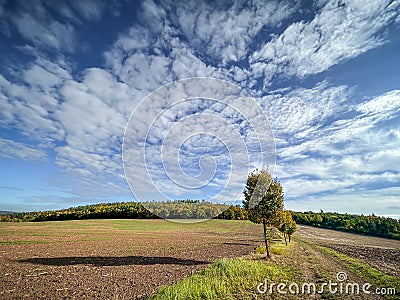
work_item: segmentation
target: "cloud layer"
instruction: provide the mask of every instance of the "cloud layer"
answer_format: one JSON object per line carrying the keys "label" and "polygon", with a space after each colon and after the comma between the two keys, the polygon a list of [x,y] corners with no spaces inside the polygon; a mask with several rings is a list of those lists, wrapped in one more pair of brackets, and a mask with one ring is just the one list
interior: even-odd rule
{"label": "cloud layer", "polygon": [[[3,130],[0,155],[6,159],[39,160],[55,164],[72,179],[67,188],[73,197],[85,199],[102,191],[106,195],[128,195],[121,156],[124,131],[132,112],[146,96],[167,83],[189,77],[213,77],[234,83],[256,98],[268,119],[276,141],[277,168],[275,173],[284,184],[289,207],[313,209],[340,206],[352,211],[365,211],[367,206],[378,207],[382,214],[389,212],[394,205],[399,180],[400,136],[400,91],[394,87],[378,94],[365,94],[355,86],[335,80],[334,66],[351,69],[352,59],[381,49],[392,40],[389,32],[398,29],[400,1],[370,1],[343,2],[317,1],[311,6],[283,1],[258,1],[215,4],[204,1],[189,1],[177,6],[173,1],[144,1],[130,8],[129,14],[124,11],[124,3],[114,3],[109,12],[107,3],[92,1],[69,2],[19,1],[12,5],[6,1],[0,2],[1,36],[17,54],[4,57],[0,77],[0,125]],[[194,190],[192,196],[209,197],[219,192],[230,178],[237,189],[244,180],[243,174],[256,165],[257,142],[250,125],[257,123],[257,115],[251,116],[247,123],[222,103],[206,101],[204,107],[191,99],[172,108],[161,107],[163,113],[156,119],[149,132],[147,150],[155,158],[147,162],[160,186],[172,198],[174,191],[159,168],[163,162],[171,173],[194,176],[199,174],[209,181],[209,189]],[[89,47],[95,51],[94,39],[85,31],[119,15],[126,25],[123,30],[116,31],[111,43],[99,48],[108,50],[97,54],[104,62],[89,67],[77,57]],[[230,167],[235,154],[226,147],[236,143],[238,133],[250,150],[250,164],[243,165],[244,173],[233,173]],[[179,142],[179,153],[166,152],[161,162],[161,144]],[[149,117],[157,105],[150,102],[144,104],[142,118]],[[147,183],[140,180],[146,176],[139,172],[134,175],[134,184],[145,189]],[[210,115],[201,124],[197,118],[185,119],[200,113]],[[206,125],[214,122],[220,126],[212,136]],[[143,119],[133,119],[133,129],[141,130]],[[184,192],[176,190],[175,197],[186,196]],[[181,166],[169,164],[178,157]],[[215,93],[214,99],[227,96]],[[66,183],[54,181],[54,185],[60,186]],[[349,198],[355,203],[346,207]],[[186,126],[175,127],[180,122]],[[213,160],[205,154],[213,154]]]}

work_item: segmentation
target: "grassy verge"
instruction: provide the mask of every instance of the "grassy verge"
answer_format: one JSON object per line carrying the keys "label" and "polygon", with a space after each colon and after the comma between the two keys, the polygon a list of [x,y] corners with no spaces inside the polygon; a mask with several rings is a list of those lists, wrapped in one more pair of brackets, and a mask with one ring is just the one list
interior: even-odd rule
{"label": "grassy verge", "polygon": [[33,244],[48,244],[48,242],[42,241],[34,241],[30,240],[32,241],[0,241],[0,245],[16,245]]}
{"label": "grassy verge", "polygon": [[[389,275],[365,263],[358,259],[351,257],[327,247],[319,246],[315,246],[320,250],[334,258],[367,282],[371,283],[374,288],[395,288],[396,292],[396,295],[392,295],[393,299],[398,299],[400,291],[400,281],[397,277]],[[389,298],[391,297],[387,296]]]}
{"label": "grassy verge", "polygon": [[[270,247],[270,253],[273,255],[282,255],[288,250],[288,246],[286,246],[284,242],[281,241],[277,242],[275,241]],[[258,246],[257,248],[256,246],[255,253],[258,254],[265,254],[266,252],[266,247],[264,246]]]}
{"label": "grassy verge", "polygon": [[256,260],[240,258],[234,259],[222,259],[212,264],[205,269],[175,284],[161,288],[156,295],[151,296],[149,299],[173,299],[178,300],[189,299],[264,299],[265,296],[257,292],[257,285],[262,282],[267,278],[269,282],[277,282],[288,281],[293,278],[293,272],[288,268],[281,267],[264,260]]}

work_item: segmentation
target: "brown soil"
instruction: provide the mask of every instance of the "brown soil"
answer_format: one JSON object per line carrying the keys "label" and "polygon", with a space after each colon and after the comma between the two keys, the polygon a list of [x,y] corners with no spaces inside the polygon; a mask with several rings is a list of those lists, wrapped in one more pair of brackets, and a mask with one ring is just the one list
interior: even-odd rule
{"label": "brown soil", "polygon": [[296,236],[300,237],[309,241],[328,247],[352,257],[359,259],[369,264],[386,273],[400,278],[400,240],[380,238],[337,231],[311,227],[307,226],[299,226]]}
{"label": "brown soil", "polygon": [[382,299],[376,295],[368,295],[364,294],[360,295],[352,295],[341,294],[335,295],[329,292],[327,288],[324,289],[324,293],[318,293],[321,289],[321,284],[330,282],[337,282],[337,274],[340,272],[345,272],[347,276],[347,282],[357,283],[360,287],[366,282],[340,263],[334,260],[328,255],[320,251],[313,246],[313,244],[303,242],[297,238],[297,242],[290,245],[291,249],[284,255],[275,257],[276,262],[283,266],[287,266],[295,271],[297,275],[294,281],[301,286],[302,283],[315,283],[317,292],[316,294],[300,294],[290,297],[285,296],[286,299],[354,299],[358,299],[362,300],[367,299]]}
{"label": "brown soil", "polygon": [[[262,227],[243,221],[225,221],[221,220],[196,224],[175,224],[161,220],[90,220],[81,221],[8,224],[0,223],[0,299],[144,299],[162,286],[173,283],[223,257],[234,257],[246,255],[252,252],[257,245],[262,245]],[[320,244],[363,260],[389,274],[399,276],[400,241],[370,237],[311,227],[300,226],[294,237],[295,242],[290,244],[286,255],[275,255],[272,261],[295,270],[297,281],[318,283],[336,279],[337,272],[344,271],[351,282],[363,283],[362,279],[324,253],[315,248],[313,244]],[[325,295],[308,295],[307,299],[325,298]]]}
{"label": "brown soil", "polygon": [[[142,299],[163,285],[171,284],[210,263],[224,257],[234,257],[250,254],[261,234],[257,225],[238,226],[233,235],[231,230],[217,227],[214,231],[191,225],[189,230],[172,230],[152,232],[114,229],[111,227],[107,228],[106,239],[89,240],[97,230],[88,227],[78,228],[66,228],[62,225],[48,228],[52,235],[38,238],[41,227],[26,229],[26,226],[6,227],[14,235],[0,236],[4,240],[16,239],[16,242],[30,240],[36,244],[0,244],[0,299]],[[159,220],[142,222],[157,222],[162,230],[165,221]],[[35,243],[34,239],[38,242],[46,242],[46,244]],[[85,224],[89,221],[80,221]],[[63,241],[78,239],[74,241]]]}

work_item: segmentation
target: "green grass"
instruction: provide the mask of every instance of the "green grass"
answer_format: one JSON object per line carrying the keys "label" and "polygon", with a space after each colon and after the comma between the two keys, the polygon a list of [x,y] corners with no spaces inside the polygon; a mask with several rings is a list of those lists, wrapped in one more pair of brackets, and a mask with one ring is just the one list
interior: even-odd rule
{"label": "green grass", "polygon": [[276,244],[271,246],[270,250],[271,254],[282,255],[286,252],[287,248],[284,243],[279,243],[281,244]]}
{"label": "green grass", "polygon": [[[280,241],[278,242],[273,242],[270,246],[270,252],[271,254],[282,255],[287,251],[288,247],[289,246],[286,246],[284,242]],[[266,254],[266,247],[264,246],[257,246],[254,251],[255,254]]]}
{"label": "green grass", "polygon": [[[197,223],[187,223],[168,221],[161,219],[141,220],[143,219],[92,219],[90,220],[76,220],[36,222],[0,223],[0,245],[36,244],[66,242],[75,242],[100,241],[112,239],[115,234],[120,235],[129,235],[130,238],[134,234],[136,238],[146,238],[150,235],[157,236],[162,238],[167,232],[182,233],[191,233],[202,234],[206,237],[214,240],[218,240],[218,233],[228,233],[246,232],[248,227],[253,225],[250,221],[243,221],[209,220]],[[193,245],[191,250],[196,249],[197,245]],[[17,236],[19,241],[15,241]]]}
{"label": "green grass", "polygon": [[59,230],[60,228],[67,229],[87,229],[91,231],[97,228],[102,228],[106,230],[111,228],[123,230],[128,230],[149,232],[156,231],[170,231],[174,232],[183,231],[199,231],[203,230],[209,232],[219,232],[223,233],[236,232],[241,229],[245,229],[249,226],[254,226],[250,221],[236,220],[223,220],[215,219],[198,222],[192,222],[187,220],[173,221],[169,221],[162,219],[91,219],[87,220],[77,220],[55,221],[34,222],[0,223],[0,235],[7,235],[8,229],[18,227],[19,229],[34,230],[39,228],[49,230],[55,229]]}
{"label": "green grass", "polygon": [[120,220],[112,220],[113,224],[116,229],[129,230],[144,231],[149,232],[153,231],[157,232],[161,230],[162,231],[197,231],[202,230],[209,232],[219,232],[223,233],[232,232],[237,232],[237,230],[244,229],[253,224],[249,221],[225,220],[209,220],[198,222],[184,222],[170,221],[161,219],[151,220],[129,219],[122,219]]}
{"label": "green grass", "polygon": [[265,254],[266,252],[266,247],[264,246],[257,246],[254,251],[255,254]]}
{"label": "green grass", "polygon": [[41,241],[27,241],[21,240],[23,241],[0,241],[0,245],[14,245],[31,244],[46,244],[49,242]]}
{"label": "green grass", "polygon": [[156,295],[151,296],[149,299],[178,300],[203,299],[263,299],[264,295],[258,293],[256,287],[267,278],[271,282],[279,282],[293,280],[293,271],[289,268],[280,267],[266,260],[254,260],[242,258],[234,259],[222,259],[212,264],[205,269],[175,284],[161,288]]}
{"label": "green grass", "polygon": [[385,288],[396,288],[396,295],[392,297],[398,297],[400,290],[400,281],[397,277],[389,275],[381,271],[358,259],[351,257],[327,247],[319,246],[315,246],[320,250],[334,258],[363,279],[367,282],[371,283],[374,287]]}

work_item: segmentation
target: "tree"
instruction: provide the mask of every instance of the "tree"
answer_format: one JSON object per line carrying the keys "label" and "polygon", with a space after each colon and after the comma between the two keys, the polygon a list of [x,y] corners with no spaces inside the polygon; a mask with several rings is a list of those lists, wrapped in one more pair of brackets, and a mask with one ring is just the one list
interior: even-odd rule
{"label": "tree", "polygon": [[293,220],[292,213],[289,211],[284,211],[285,217],[284,234],[286,246],[287,246],[286,238],[289,238],[289,244],[292,237],[293,233],[295,233],[297,229],[297,225],[295,220]]}
{"label": "tree", "polygon": [[258,224],[263,223],[264,238],[266,249],[266,255],[268,259],[270,256],[270,227],[276,227],[279,223],[280,217],[283,210],[283,203],[284,197],[282,185],[280,183],[277,179],[273,179],[266,169],[259,170],[257,169],[248,175],[244,192],[245,199],[243,202],[244,207],[248,212],[248,217],[251,222]]}
{"label": "tree", "polygon": [[278,230],[283,233],[286,246],[287,246],[288,241],[290,242],[292,234],[297,230],[297,226],[295,221],[292,219],[292,215],[290,211],[282,211],[281,216],[279,223]]}

